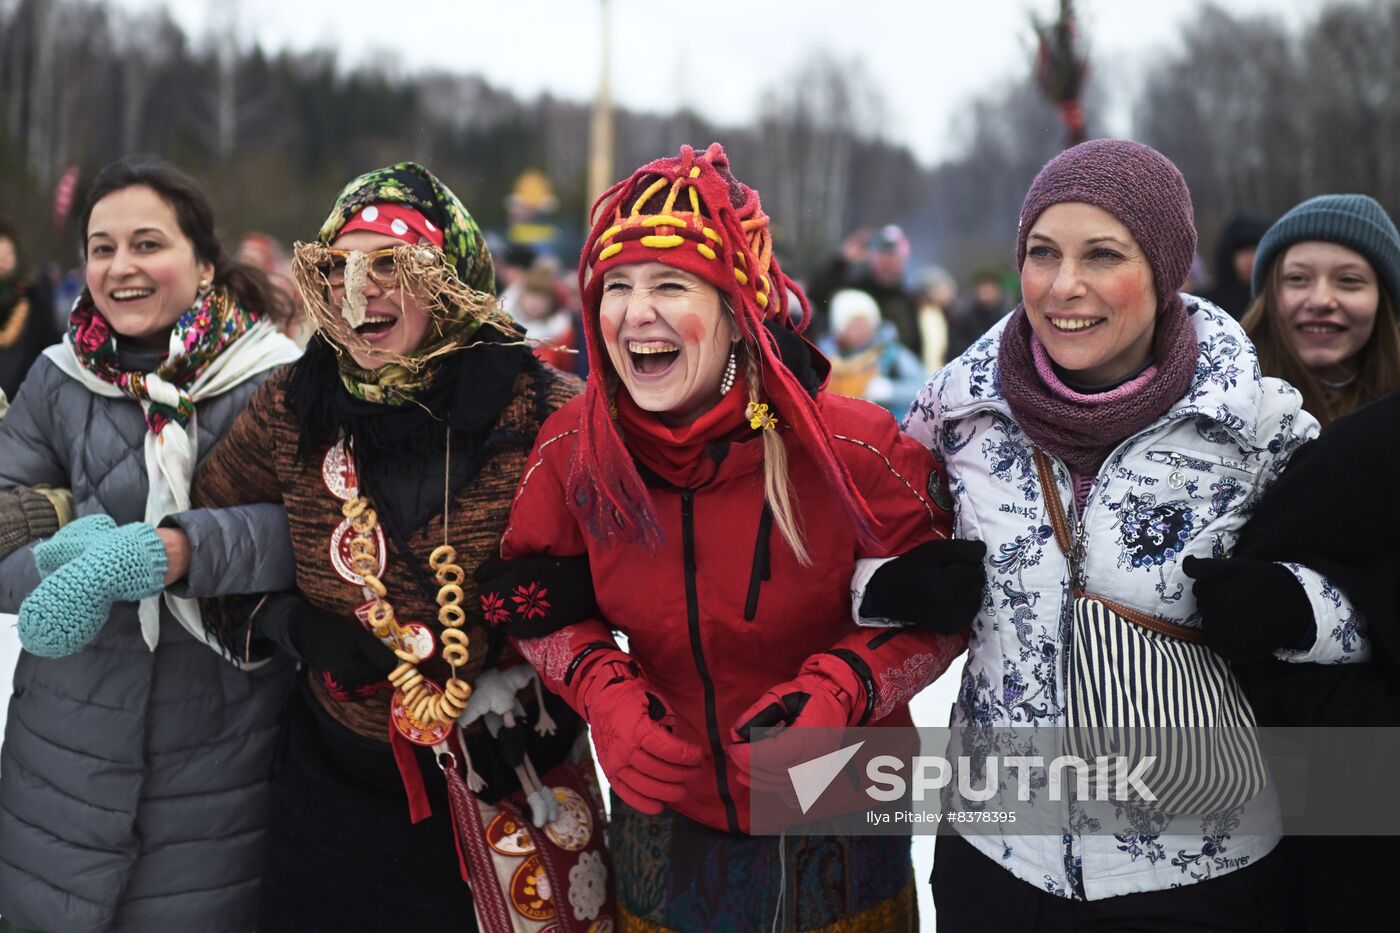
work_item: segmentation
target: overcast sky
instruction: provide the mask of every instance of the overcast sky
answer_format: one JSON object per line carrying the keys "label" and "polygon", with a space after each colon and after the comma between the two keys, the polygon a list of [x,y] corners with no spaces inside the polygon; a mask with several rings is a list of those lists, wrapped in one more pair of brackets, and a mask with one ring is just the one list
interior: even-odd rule
{"label": "overcast sky", "polygon": [[[960,107],[973,97],[1027,71],[1031,55],[1030,12],[1052,19],[1056,0],[714,0],[659,3],[654,0],[611,0],[614,100],[627,107],[665,112],[684,104],[719,122],[746,122],[755,112],[758,91],[792,74],[804,56],[823,48],[866,73],[886,101],[888,136],[908,144],[923,161],[932,162],[957,151],[951,132]],[[346,65],[379,59],[403,73],[427,67],[485,74],[493,83],[528,97],[546,91],[568,99],[590,100],[597,86],[601,65],[602,14],[600,0],[339,0],[113,0],[118,6],[137,11],[165,6],[199,44],[213,32],[237,35],[240,45],[258,41],[267,49],[333,47]],[[1200,10],[1200,0],[1079,0],[1082,29],[1093,61],[1093,79],[1107,84],[1111,99],[1137,78],[1140,63],[1170,47],[1180,27]],[[1234,12],[1276,13],[1295,25],[1312,15],[1324,0],[1228,0]]]}

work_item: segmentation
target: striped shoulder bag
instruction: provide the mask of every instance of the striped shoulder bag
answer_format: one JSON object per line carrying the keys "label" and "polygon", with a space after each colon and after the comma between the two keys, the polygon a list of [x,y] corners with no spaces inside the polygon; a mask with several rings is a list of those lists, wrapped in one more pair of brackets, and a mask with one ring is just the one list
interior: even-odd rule
{"label": "striped shoulder bag", "polygon": [[1155,756],[1153,764],[1137,774],[1158,799],[1139,801],[1146,808],[1170,815],[1212,813],[1236,807],[1259,794],[1268,776],[1257,740],[1255,716],[1226,662],[1207,647],[1202,632],[1083,591],[1078,582],[1083,559],[1083,532],[1071,530],[1048,457],[1037,448],[1034,453],[1038,476],[1058,545],[1069,560],[1073,602],[1072,636],[1067,651],[1067,742],[1070,753],[1089,762],[1094,798],[1105,799],[1120,779],[1113,762],[1121,756],[1131,770],[1143,757]]}

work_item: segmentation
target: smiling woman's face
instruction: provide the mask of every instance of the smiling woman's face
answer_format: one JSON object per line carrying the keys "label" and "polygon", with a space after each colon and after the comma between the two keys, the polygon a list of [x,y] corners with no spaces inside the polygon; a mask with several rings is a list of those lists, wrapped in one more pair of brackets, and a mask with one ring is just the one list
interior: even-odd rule
{"label": "smiling woman's face", "polygon": [[[370,350],[351,350],[351,356],[357,365],[366,370],[375,370],[395,358],[409,356],[419,348],[428,330],[431,317],[413,295],[400,289],[386,289],[367,275],[363,291],[366,304],[365,320],[356,330],[356,334],[370,344]],[[388,235],[365,230],[355,230],[337,238],[331,245],[337,249],[367,253],[403,245],[403,241]],[[344,286],[332,286],[330,296],[331,306],[338,309],[344,296]]]}
{"label": "smiling woman's face", "polygon": [[192,242],[182,232],[174,210],[153,188],[139,185],[116,190],[97,201],[92,210],[87,228],[85,282],[96,306],[116,333],[142,346],[164,347],[171,327],[193,305],[201,280],[208,281],[214,273],[213,264],[198,259]]}
{"label": "smiling woman's face", "polygon": [[642,409],[657,413],[663,422],[676,426],[692,422],[719,401],[722,375],[738,332],[717,288],[694,275],[657,261],[616,266],[604,273],[599,322],[608,357],[631,398]]}
{"label": "smiling woman's face", "polygon": [[1380,302],[1379,279],[1366,257],[1334,242],[1308,241],[1292,245],[1279,261],[1277,284],[1279,321],[1305,366],[1326,379],[1342,380],[1357,370],[1356,358],[1373,333]]}
{"label": "smiling woman's face", "polygon": [[1123,379],[1145,364],[1151,352],[1157,308],[1151,265],[1131,233],[1117,218],[1100,208],[1081,202],[1065,202],[1052,205],[1039,215],[1028,234],[1026,258],[1020,274],[1027,316],[1033,331],[1055,364],[1086,385],[1104,385]]}

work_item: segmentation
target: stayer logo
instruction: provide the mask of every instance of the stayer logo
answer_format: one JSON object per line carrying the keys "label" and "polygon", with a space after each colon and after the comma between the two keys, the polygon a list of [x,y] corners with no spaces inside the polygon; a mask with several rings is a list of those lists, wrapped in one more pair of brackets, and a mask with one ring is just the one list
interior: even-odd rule
{"label": "stayer logo", "polygon": [[[1047,799],[1058,802],[1064,799],[1066,787],[1075,786],[1078,799],[1103,801],[1136,799],[1152,801],[1159,799],[1141,779],[1156,761],[1156,756],[1144,756],[1130,768],[1127,757],[1096,757],[1093,765],[1079,756],[1059,756],[1046,763],[1042,756],[991,756],[979,759],[976,769],[968,756],[958,756],[956,774],[957,790],[966,800],[987,801],[998,794],[1002,768],[1015,777],[1016,799],[1021,802],[1031,801],[1032,773],[1039,768],[1048,772]],[[915,756],[908,762],[891,755],[878,755],[866,762],[867,796],[878,802],[892,802],[912,790],[913,800],[923,801],[929,791],[937,792],[953,782],[955,772],[949,759],[938,756]],[[803,815],[807,813],[866,742],[862,741],[788,768],[788,773]],[[983,775],[982,787],[971,787],[971,776],[979,769]],[[912,766],[912,778],[908,783],[900,773],[908,763]],[[1090,779],[1093,773],[1114,775],[1114,781]]]}

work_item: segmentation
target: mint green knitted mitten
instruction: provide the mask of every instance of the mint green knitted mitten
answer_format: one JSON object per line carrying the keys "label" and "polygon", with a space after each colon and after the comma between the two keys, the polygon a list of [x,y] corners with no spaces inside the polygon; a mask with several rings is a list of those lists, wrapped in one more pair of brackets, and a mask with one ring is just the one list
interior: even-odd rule
{"label": "mint green knitted mitten", "polygon": [[60,567],[82,554],[92,542],[117,527],[112,518],[105,514],[94,514],[79,518],[67,524],[51,537],[35,545],[32,554],[41,577],[46,577]]}
{"label": "mint green knitted mitten", "polygon": [[163,543],[150,524],[132,522],[89,540],[86,550],[48,575],[20,606],[18,621],[19,640],[26,650],[41,657],[62,657],[78,652],[93,639],[109,617],[114,601],[136,601],[163,591],[167,560]]}

